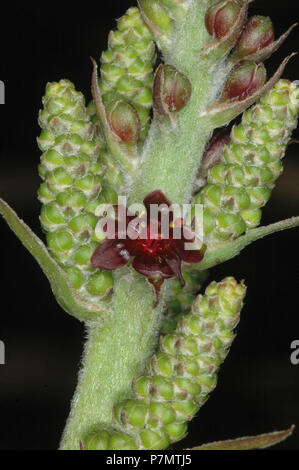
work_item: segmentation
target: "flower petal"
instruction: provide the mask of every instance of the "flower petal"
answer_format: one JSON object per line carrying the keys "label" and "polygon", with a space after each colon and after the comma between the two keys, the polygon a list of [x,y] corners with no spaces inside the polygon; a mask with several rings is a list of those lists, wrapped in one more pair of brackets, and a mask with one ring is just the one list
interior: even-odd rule
{"label": "flower petal", "polygon": [[[192,264],[195,263],[199,263],[203,259],[206,249],[206,245],[204,244],[194,235],[193,240],[191,237],[187,239],[183,235],[182,239],[178,240],[174,240],[176,250],[180,257],[184,262]],[[198,249],[189,249],[192,248],[188,245],[199,242],[198,243]]]}
{"label": "flower petal", "polygon": [[149,255],[143,253],[136,256],[133,261],[132,266],[136,271],[145,276],[150,278],[151,277],[160,276],[165,279],[171,278],[175,276],[172,270],[165,261],[159,257],[155,256]]}
{"label": "flower petal", "polygon": [[98,247],[93,254],[91,259],[91,263],[94,268],[99,268],[108,270],[112,270],[116,269],[125,265],[129,262],[131,256],[127,250],[125,241],[115,240],[107,240]]}
{"label": "flower petal", "polygon": [[185,286],[185,282],[182,276],[181,269],[181,260],[178,255],[174,254],[173,255],[173,256],[165,258],[165,261],[172,271],[174,275],[179,281],[181,285],[181,287],[184,287]]}

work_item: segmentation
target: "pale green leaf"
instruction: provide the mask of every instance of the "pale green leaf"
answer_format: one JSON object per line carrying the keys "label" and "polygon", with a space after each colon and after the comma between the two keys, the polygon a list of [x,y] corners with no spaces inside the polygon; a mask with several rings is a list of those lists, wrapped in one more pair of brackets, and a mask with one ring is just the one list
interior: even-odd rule
{"label": "pale green leaf", "polygon": [[59,305],[68,313],[83,321],[95,320],[106,311],[105,306],[99,303],[95,304],[82,301],[76,292],[72,287],[66,275],[49,253],[46,247],[43,243],[21,219],[17,215],[9,205],[0,198],[0,212],[11,229],[17,236],[23,244],[39,264],[50,283],[52,290]]}

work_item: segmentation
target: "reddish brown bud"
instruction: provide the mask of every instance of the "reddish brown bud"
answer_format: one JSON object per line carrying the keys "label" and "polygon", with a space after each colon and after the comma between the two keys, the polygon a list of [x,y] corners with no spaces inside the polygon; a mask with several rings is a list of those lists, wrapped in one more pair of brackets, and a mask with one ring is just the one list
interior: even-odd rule
{"label": "reddish brown bud", "polygon": [[228,78],[221,97],[220,101],[235,100],[242,100],[251,95],[261,88],[265,84],[267,76],[265,67],[262,63],[258,63],[247,61],[243,61],[236,65],[233,69],[231,73]]}
{"label": "reddish brown bud", "polygon": [[175,67],[168,65],[164,66],[160,65],[157,70],[155,77],[154,88],[154,105],[157,112],[161,114],[167,114],[179,111],[185,107],[190,98],[192,90],[192,86],[187,77],[178,71]]}
{"label": "reddish brown bud", "polygon": [[165,73],[164,90],[164,95],[169,111],[173,112],[177,112],[184,108],[188,102],[190,98],[191,94],[191,84],[189,80],[183,74],[179,72],[172,66],[166,65],[164,68]]}
{"label": "reddish brown bud", "polygon": [[208,170],[215,166],[215,165],[221,161],[222,155],[225,147],[230,141],[230,132],[226,131],[221,131],[216,134],[211,140],[207,147],[202,160],[200,168],[200,176],[203,177],[207,174]]}
{"label": "reddish brown bud", "polygon": [[206,14],[205,21],[206,27],[210,35],[214,36],[215,38],[220,39],[226,36],[234,25],[240,13],[241,5],[238,0],[223,0],[218,2],[209,9]]}
{"label": "reddish brown bud", "polygon": [[253,16],[247,23],[243,32],[237,44],[235,52],[234,57],[239,58],[244,58],[248,56],[256,53],[260,51],[270,45],[274,40],[274,31],[272,22],[269,17],[257,16]]}
{"label": "reddish brown bud", "polygon": [[128,103],[124,101],[117,101],[106,108],[107,119],[111,129],[124,143],[128,144],[132,144],[136,143],[139,137],[140,133],[140,121],[137,112],[133,106]]}

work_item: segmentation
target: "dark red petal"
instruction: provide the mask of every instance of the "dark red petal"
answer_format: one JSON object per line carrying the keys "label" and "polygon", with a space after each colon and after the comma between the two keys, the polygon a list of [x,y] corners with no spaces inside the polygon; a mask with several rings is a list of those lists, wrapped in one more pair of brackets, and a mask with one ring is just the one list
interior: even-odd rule
{"label": "dark red petal", "polygon": [[179,281],[182,287],[184,287],[185,283],[185,282],[182,276],[181,269],[181,260],[178,255],[174,254],[172,255],[174,256],[165,258],[165,260],[168,265],[172,271],[174,275]]}
{"label": "dark red petal", "polygon": [[155,299],[153,307],[155,309],[158,305],[161,299],[161,290],[164,280],[163,278],[154,279],[148,278],[148,281],[152,286],[154,290],[155,295]]}
{"label": "dark red petal", "polygon": [[170,208],[171,204],[162,191],[158,190],[156,190],[146,196],[143,202],[148,214],[150,213],[150,205],[153,204],[159,205],[164,204],[168,206]]}
{"label": "dark red petal", "polygon": [[91,259],[91,263],[94,268],[99,268],[109,270],[113,270],[118,268],[127,264],[130,259],[130,255],[126,248],[126,243],[118,240],[107,240],[98,247],[93,254]]}
{"label": "dark red petal", "polygon": [[154,257],[143,253],[137,255],[134,259],[132,265],[135,270],[141,274],[147,277],[151,277],[160,276],[165,279],[170,278],[175,276],[172,270],[164,260],[157,257]]}
{"label": "dark red petal", "polygon": [[193,239],[193,240],[188,239],[188,240],[183,237],[181,240],[174,240],[176,250],[183,261],[191,264],[198,263],[203,259],[206,249],[206,245],[202,244],[201,248],[195,250],[187,249],[185,245],[185,244],[189,244],[195,241],[195,235]]}

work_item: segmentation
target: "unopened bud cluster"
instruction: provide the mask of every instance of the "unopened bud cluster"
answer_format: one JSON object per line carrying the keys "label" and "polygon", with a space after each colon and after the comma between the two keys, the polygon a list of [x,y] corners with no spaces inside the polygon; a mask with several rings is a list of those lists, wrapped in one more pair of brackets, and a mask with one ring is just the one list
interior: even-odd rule
{"label": "unopened bud cluster", "polygon": [[50,252],[66,272],[74,288],[78,290],[80,296],[85,299],[95,299],[107,295],[111,290],[113,283],[111,274],[104,271],[94,271],[90,263],[90,259],[92,254],[101,241],[97,239],[94,230],[97,223],[95,212],[98,205],[107,202],[114,202],[117,198],[115,191],[104,183],[104,166],[101,160],[99,143],[93,140],[94,129],[87,112],[82,94],[76,91],[73,84],[66,79],[59,82],[48,83],[43,101],[44,108],[39,115],[39,123],[42,129],[38,144],[42,151],[41,162],[39,166],[39,173],[44,181],[39,188],[38,197],[43,204],[40,217],[42,226],[47,234],[47,242]]}
{"label": "unopened bud cluster", "polygon": [[170,444],[180,440],[186,435],[187,425],[207,399],[209,394],[216,385],[218,368],[227,355],[234,337],[233,330],[238,323],[246,289],[243,284],[238,284],[233,278],[229,277],[218,283],[212,282],[207,288],[204,295],[199,295],[194,302],[190,313],[182,318],[173,332],[161,337],[159,350],[148,362],[147,373],[137,378],[133,385],[135,397],[118,403],[113,410],[116,424],[115,431],[103,431],[85,436],[82,441],[84,450],[166,449]]}
{"label": "unopened bud cluster", "polygon": [[[108,49],[102,53],[101,60],[101,77],[99,84],[105,106],[114,106],[116,102],[121,103],[121,106],[132,105],[136,111],[139,119],[138,124],[141,137],[145,137],[148,131],[150,116],[150,111],[152,107],[152,90],[154,74],[153,69],[156,58],[155,45],[152,39],[152,35],[142,19],[137,8],[130,8],[125,15],[118,20],[118,25],[117,30],[109,32],[108,43]],[[91,114],[95,114],[92,103],[90,109]],[[130,115],[130,111],[128,107],[125,114]],[[95,115],[93,121],[97,120]]]}
{"label": "unopened bud cluster", "polygon": [[259,225],[262,213],[261,209],[269,199],[276,180],[282,172],[282,160],[292,133],[297,124],[299,109],[299,91],[297,85],[286,80],[280,80],[269,93],[263,96],[256,105],[244,113],[241,124],[232,127],[230,142],[224,147],[221,163],[217,163],[208,171],[207,184],[196,196],[194,202],[204,204],[204,225],[205,243],[210,244],[238,237],[248,229],[253,228]]}
{"label": "unopened bud cluster", "polygon": [[[266,81],[266,70],[262,62],[267,58],[279,47],[289,34],[290,30],[284,35],[278,41],[274,42],[274,31],[272,22],[270,18],[256,15],[247,20],[247,16],[244,14],[243,28],[239,28],[238,22],[242,8],[244,8],[244,3],[240,0],[224,0],[217,2],[208,9],[205,19],[207,29],[209,33],[220,45],[223,43],[224,51],[228,53],[233,49],[229,58],[235,64],[226,81],[223,92],[220,98],[221,102],[238,100],[240,101],[252,95],[262,88]],[[232,40],[226,43],[227,37],[231,35]]]}

